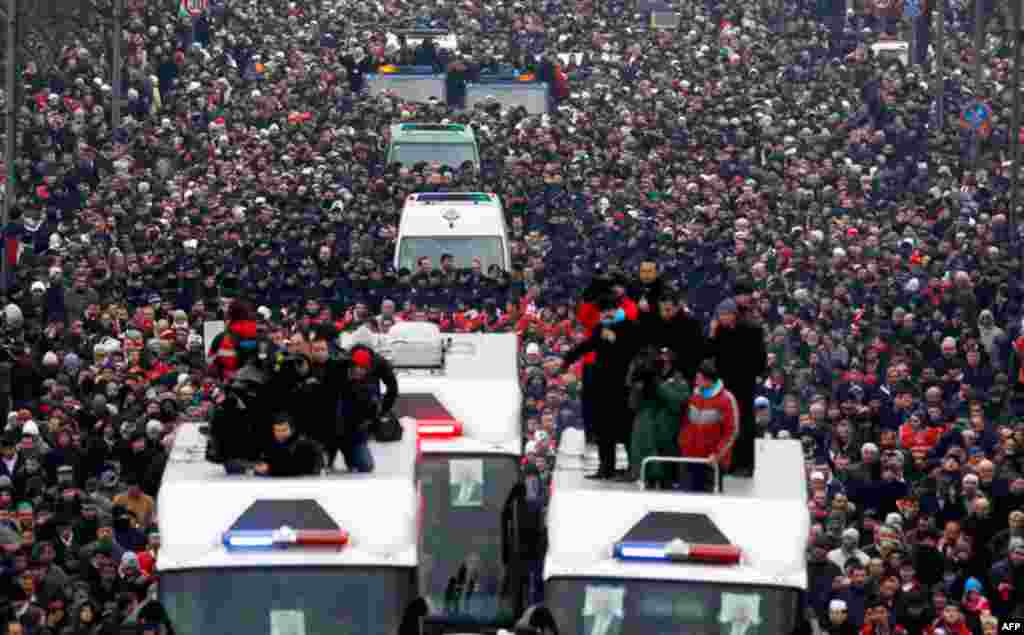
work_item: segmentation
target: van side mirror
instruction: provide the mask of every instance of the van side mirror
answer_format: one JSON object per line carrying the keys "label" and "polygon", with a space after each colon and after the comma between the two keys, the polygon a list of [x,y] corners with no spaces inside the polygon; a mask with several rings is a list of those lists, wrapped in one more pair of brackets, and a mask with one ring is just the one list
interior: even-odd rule
{"label": "van side mirror", "polygon": [[527,608],[523,615],[514,627],[514,635],[559,635],[559,630],[555,619],[551,611],[542,604],[536,604]]}

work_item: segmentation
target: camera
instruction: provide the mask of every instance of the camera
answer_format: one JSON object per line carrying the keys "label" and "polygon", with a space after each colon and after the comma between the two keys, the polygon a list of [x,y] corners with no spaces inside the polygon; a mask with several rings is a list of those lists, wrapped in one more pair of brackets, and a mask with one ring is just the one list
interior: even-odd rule
{"label": "camera", "polygon": [[631,375],[633,383],[641,383],[646,382],[660,375],[661,369],[658,350],[653,348],[649,348],[643,350],[634,357],[632,363],[632,371]]}

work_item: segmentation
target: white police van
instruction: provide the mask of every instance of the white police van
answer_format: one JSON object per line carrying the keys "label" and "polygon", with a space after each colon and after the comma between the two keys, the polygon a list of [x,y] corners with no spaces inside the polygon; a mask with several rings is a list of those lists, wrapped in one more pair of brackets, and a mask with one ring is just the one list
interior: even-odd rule
{"label": "white police van", "polygon": [[222,635],[226,633],[317,635],[397,635],[404,615],[416,604],[417,496],[414,480],[417,435],[410,429],[400,443],[370,443],[376,463],[375,473],[279,478],[226,474],[222,466],[205,461],[206,439],[198,424],[188,423],[179,428],[159,492],[158,513],[162,544],[157,562],[160,598],[178,635]]}
{"label": "white police van", "polygon": [[608,633],[729,633],[733,622],[745,621],[749,627],[742,632],[790,635],[801,618],[798,597],[807,585],[805,548],[809,529],[802,449],[797,441],[756,440],[756,472],[753,479],[724,478],[724,492],[709,494],[645,490],[636,485],[584,479],[586,460],[582,434],[571,428],[562,435],[553,481],[548,517],[549,547],[543,570],[545,605],[562,633],[592,633],[600,622]]}
{"label": "white police van", "polygon": [[511,259],[508,230],[500,197],[493,193],[456,192],[452,193],[421,193],[408,195],[403,207],[394,261],[395,268],[415,271],[420,258],[429,258],[435,269],[439,267],[441,257],[447,254],[453,256],[457,268],[469,269],[475,259],[479,259],[485,272],[493,264],[505,271],[509,271]]}
{"label": "white police van", "polygon": [[[399,322],[384,336],[368,336],[365,332],[343,335],[341,344],[348,349],[357,342],[367,344],[392,362],[398,380],[399,396],[394,409],[405,430],[414,430],[418,439],[417,485],[422,509],[419,548],[419,593],[428,601],[431,619],[449,624],[502,626],[511,624],[523,607],[519,589],[503,576],[515,568],[502,560],[511,541],[502,514],[519,480],[522,451],[521,389],[519,381],[517,336],[513,333],[479,334],[443,334],[431,323]],[[471,591],[465,583],[466,576],[477,576],[478,582]]]}

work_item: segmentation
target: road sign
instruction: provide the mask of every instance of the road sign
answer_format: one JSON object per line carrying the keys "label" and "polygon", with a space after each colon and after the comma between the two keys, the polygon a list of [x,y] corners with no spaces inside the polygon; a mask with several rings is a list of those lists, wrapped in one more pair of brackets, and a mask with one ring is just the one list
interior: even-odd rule
{"label": "road sign", "polygon": [[976,131],[988,126],[991,115],[990,109],[986,104],[976,101],[967,107],[964,111],[961,119],[962,125]]}
{"label": "road sign", "polygon": [[905,17],[912,19],[919,18],[923,11],[922,0],[904,0],[903,11]]}
{"label": "road sign", "polygon": [[205,12],[208,8],[209,0],[181,0],[180,3],[182,12],[189,14],[193,17],[197,17]]}

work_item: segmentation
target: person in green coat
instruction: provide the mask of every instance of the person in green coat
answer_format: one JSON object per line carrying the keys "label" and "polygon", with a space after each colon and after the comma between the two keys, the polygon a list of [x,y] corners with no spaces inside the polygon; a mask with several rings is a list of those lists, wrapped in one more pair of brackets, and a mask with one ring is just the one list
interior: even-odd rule
{"label": "person in green coat", "polygon": [[[640,467],[644,458],[651,456],[679,456],[677,443],[682,411],[690,396],[690,387],[675,366],[675,356],[671,349],[664,347],[643,351],[635,358],[630,370],[631,406],[636,413],[631,442],[632,471],[631,476],[634,481],[640,478]],[[644,474],[648,487],[669,489],[675,481],[676,466],[662,463],[650,465]]]}

